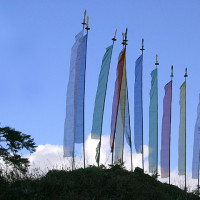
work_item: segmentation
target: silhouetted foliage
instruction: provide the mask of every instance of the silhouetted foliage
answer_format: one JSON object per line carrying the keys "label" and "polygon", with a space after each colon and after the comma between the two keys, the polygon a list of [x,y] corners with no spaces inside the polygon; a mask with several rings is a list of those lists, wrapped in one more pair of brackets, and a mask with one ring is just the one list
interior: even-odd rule
{"label": "silhouetted foliage", "polygon": [[16,130],[9,127],[2,127],[4,128],[0,128],[0,157],[2,158],[6,165],[12,166],[14,170],[18,170],[23,173],[25,173],[27,171],[29,164],[29,160],[26,158],[21,157],[18,153],[19,153],[20,150],[25,149],[32,153],[35,151],[36,147],[36,145],[34,141],[31,137],[32,136],[24,134],[21,132]]}
{"label": "silhouetted foliage", "polygon": [[116,165],[108,169],[102,169],[94,166],[84,169],[80,168],[73,171],[55,170],[51,170],[44,176],[36,179],[31,177],[17,180],[9,184],[5,180],[0,181],[0,199],[16,199],[25,200],[29,199],[57,200],[96,200],[148,200],[199,200],[199,197],[191,193],[187,193],[176,186],[163,183],[148,175],[143,173],[143,169],[136,168],[134,172],[127,171],[119,166],[121,165]]}

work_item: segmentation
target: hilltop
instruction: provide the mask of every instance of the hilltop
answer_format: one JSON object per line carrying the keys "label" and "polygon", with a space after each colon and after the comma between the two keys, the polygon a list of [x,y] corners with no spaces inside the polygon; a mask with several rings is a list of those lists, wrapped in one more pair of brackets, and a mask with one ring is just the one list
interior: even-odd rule
{"label": "hilltop", "polygon": [[177,200],[185,199],[192,200],[200,200],[199,197],[191,193],[187,193],[176,186],[158,182],[155,178],[143,173],[143,172],[140,168],[136,168],[134,172],[127,171],[117,164],[108,169],[103,167],[99,168],[92,166],[85,169],[77,169],[73,171],[55,170],[49,171],[45,176],[38,178],[30,178],[16,179],[10,182],[9,182],[4,178],[0,176],[0,199],[6,199],[25,200],[29,199],[34,200],[41,200],[45,199],[54,200],[59,200],[63,199],[68,200],[130,200],[170,200],[168,199]]}

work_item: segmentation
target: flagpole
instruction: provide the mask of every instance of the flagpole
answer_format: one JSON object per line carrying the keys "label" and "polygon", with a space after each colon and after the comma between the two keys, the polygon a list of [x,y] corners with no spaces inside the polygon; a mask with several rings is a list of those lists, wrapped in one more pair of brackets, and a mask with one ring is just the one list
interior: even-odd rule
{"label": "flagpole", "polygon": [[[158,176],[158,103],[157,105],[157,161],[156,172],[156,176]],[[156,64],[156,70],[159,64],[157,58],[158,60],[158,56],[156,53],[156,61],[155,66]],[[158,77],[158,73],[157,72],[157,77]],[[158,78],[157,78],[157,79],[158,79]]]}
{"label": "flagpole", "polygon": [[[199,161],[198,163],[198,186],[197,184],[198,195],[199,197]],[[199,157],[200,159],[200,154]]]}
{"label": "flagpole", "polygon": [[[114,154],[113,156],[114,152],[114,145],[115,139],[113,143],[113,148],[111,148],[112,150],[112,166],[113,164],[113,158]],[[122,45],[123,43],[123,49],[124,47],[124,33],[122,33],[123,40]],[[122,161],[123,159],[123,149],[122,151]]]}
{"label": "flagpole", "polygon": [[[132,156],[132,146],[131,133],[130,119],[129,105],[129,101],[126,103],[128,103],[128,107],[129,119],[130,135],[130,144],[131,158],[131,171],[133,171],[133,167]],[[127,93],[127,99],[129,99],[128,96],[128,86],[127,81],[126,79]]]}
{"label": "flagpole", "polygon": [[[123,46],[125,49],[125,59],[124,59],[126,63],[126,46],[128,45],[127,42],[128,41],[127,38],[127,34],[128,28],[126,28],[126,33],[125,31],[123,42],[122,41]],[[123,142],[122,155],[122,159],[121,163],[123,164],[123,160],[124,146],[124,128],[123,131]],[[124,111],[125,113],[125,110]],[[124,114],[124,116],[125,116],[125,115]]]}
{"label": "flagpole", "polygon": [[[131,134],[130,117],[129,106],[129,101],[127,103],[128,103],[128,107],[129,119],[130,135],[130,144],[131,158],[131,171],[133,171],[133,167],[132,156],[132,140],[131,137],[132,139]],[[127,30],[126,28],[125,42],[125,48],[127,44],[128,45],[126,42],[128,41],[126,37],[127,37]],[[128,95],[128,87],[127,80],[126,80],[127,94],[127,99],[129,100]]]}
{"label": "flagpole", "polygon": [[[98,166],[99,168],[100,159],[100,155],[101,143],[102,129],[102,123],[101,125],[101,131],[100,138],[99,149],[99,153]],[[114,42],[117,40],[116,37],[117,29],[116,29],[114,37],[112,38],[113,42],[113,44],[114,46]],[[104,108],[103,111],[104,113]],[[102,117],[103,119],[103,114]],[[106,95],[106,94],[105,93],[105,95]]]}
{"label": "flagpole", "polygon": [[[84,161],[84,170],[85,168],[85,129],[84,124],[85,124],[84,122],[83,125],[83,147]],[[88,39],[88,32],[90,29],[88,25],[89,21],[89,16],[87,16],[87,21],[86,28],[85,28],[87,31],[87,39],[86,42]],[[84,83],[84,99],[83,106],[84,104],[83,113],[83,117],[84,121],[85,123],[85,121],[84,117],[85,118],[84,112],[85,104],[85,81]],[[87,41],[86,43],[86,57],[87,55]],[[86,66],[86,58],[85,60],[85,68]],[[84,25],[86,24],[83,24],[83,31],[84,29]],[[86,73],[86,68],[85,71]]]}
{"label": "flagpole", "polygon": [[[73,149],[73,153],[72,166],[72,170],[74,170],[75,158],[74,160],[75,148],[75,135],[74,133],[74,138]],[[83,32],[84,30],[84,26],[86,25],[85,21],[86,13],[86,9],[84,13],[84,18],[82,23],[81,23],[83,26]],[[84,142],[84,132],[83,134],[83,144]],[[83,125],[84,127],[84,122]],[[84,88],[84,90],[85,90],[85,89]],[[84,110],[84,109],[83,108],[83,110]],[[84,118],[83,117],[83,119],[84,119]],[[83,129],[84,131],[84,128]]]}
{"label": "flagpole", "polygon": [[186,79],[188,76],[187,71],[187,67],[185,70],[185,76],[184,74],[185,80],[185,192],[186,190]]}
{"label": "flagpole", "polygon": [[[143,86],[141,87],[142,93],[142,163],[143,173],[144,171],[144,149],[143,144],[144,146],[143,137]],[[142,52],[142,68],[143,66],[143,51],[145,50],[144,47],[144,37],[142,40],[142,48],[140,49]],[[143,69],[142,71],[142,85],[143,83]]]}
{"label": "flagpole", "polygon": [[[170,154],[171,140],[171,122],[172,108],[172,98],[171,101],[171,106],[170,121],[170,128],[169,143],[169,186],[170,184],[170,173],[171,169],[170,164]],[[173,82],[173,76],[174,78],[173,71],[173,64],[171,67],[171,73],[170,78],[171,76],[171,81],[173,84],[172,80]],[[171,99],[172,97],[172,84],[171,86]]]}

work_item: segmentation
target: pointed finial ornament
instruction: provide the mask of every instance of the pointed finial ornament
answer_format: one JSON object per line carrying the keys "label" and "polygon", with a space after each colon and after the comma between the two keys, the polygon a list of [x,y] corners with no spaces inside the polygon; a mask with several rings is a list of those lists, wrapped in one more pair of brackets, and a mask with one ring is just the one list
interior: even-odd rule
{"label": "pointed finial ornament", "polygon": [[140,49],[142,52],[143,54],[144,49],[145,51],[144,46],[144,38],[142,38],[142,48]]}
{"label": "pointed finial ornament", "polygon": [[89,16],[87,16],[87,21],[86,28],[85,28],[87,31],[90,30],[89,25]]}
{"label": "pointed finial ornament", "polygon": [[129,45],[127,43],[128,39],[127,41],[127,36],[128,28],[126,28],[126,30],[125,34],[123,33],[122,32],[123,40],[122,44],[126,46],[127,45]]}
{"label": "pointed finial ornament", "polygon": [[84,13],[84,18],[82,23],[80,24],[83,24],[83,29],[86,24],[85,22],[86,14],[86,9]]}
{"label": "pointed finial ornament", "polygon": [[157,58],[158,60],[158,54],[156,54],[156,63],[155,64],[156,66],[159,65]]}
{"label": "pointed finial ornament", "polygon": [[170,77],[173,78],[174,77],[173,72],[173,64],[171,67],[171,73]]}
{"label": "pointed finial ornament", "polygon": [[122,43],[124,47],[124,37],[125,35],[122,31]]}
{"label": "pointed finial ornament", "polygon": [[187,68],[185,68],[185,75],[184,76],[185,78],[188,77],[187,70]]}
{"label": "pointed finial ornament", "polygon": [[117,40],[116,37],[117,30],[116,28],[114,38],[112,38],[113,42],[113,45],[116,40]]}

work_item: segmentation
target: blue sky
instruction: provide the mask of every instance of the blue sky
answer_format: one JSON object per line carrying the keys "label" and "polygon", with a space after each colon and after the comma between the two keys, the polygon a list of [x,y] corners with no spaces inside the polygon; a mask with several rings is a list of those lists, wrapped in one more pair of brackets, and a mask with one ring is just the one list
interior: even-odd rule
{"label": "blue sky", "polygon": [[135,61],[140,54],[141,42],[143,37],[145,41],[143,94],[144,98],[144,143],[148,145],[148,134],[150,77],[150,73],[154,69],[155,55],[158,54],[159,66],[158,72],[159,96],[159,142],[160,140],[164,90],[164,86],[170,79],[170,66],[174,64],[174,72],[172,110],[172,135],[171,148],[172,152],[171,163],[172,169],[177,168],[178,154],[179,106],[179,88],[184,80],[185,67],[188,67],[187,92],[187,152],[188,158],[187,163],[188,169],[191,169],[194,128],[196,117],[196,110],[198,102],[200,89],[199,78],[200,70],[199,41],[200,29],[199,23],[200,15],[200,2],[196,0],[179,0],[175,1],[153,0],[129,0],[121,1],[117,0],[69,1],[36,0],[32,1],[18,0],[20,1],[0,0],[0,72],[1,76],[0,81],[1,96],[0,101],[1,125],[13,127],[27,134],[31,134],[37,144],[49,144],[62,145],[65,115],[67,85],[69,76],[70,54],[75,35],[81,30],[84,10],[87,9],[87,14],[90,18],[89,24],[90,28],[88,40],[85,111],[85,132],[87,137],[91,130],[94,104],[99,72],[103,55],[107,46],[111,45],[114,32],[117,27],[117,40],[114,46],[109,78],[104,117],[103,134],[110,134],[111,113],[117,62],[118,55],[122,47],[121,43],[122,39],[121,33],[128,27],[127,66],[131,124],[133,131],[134,74]]}

